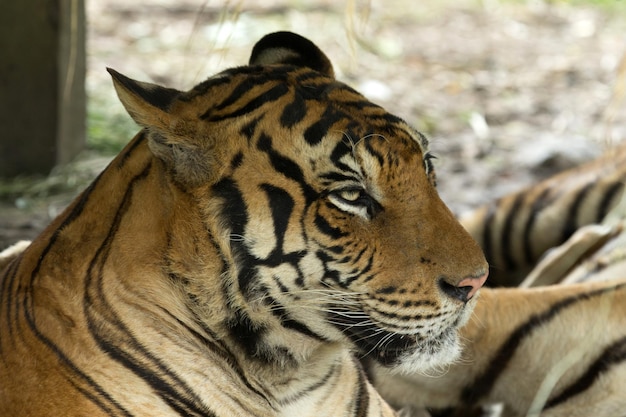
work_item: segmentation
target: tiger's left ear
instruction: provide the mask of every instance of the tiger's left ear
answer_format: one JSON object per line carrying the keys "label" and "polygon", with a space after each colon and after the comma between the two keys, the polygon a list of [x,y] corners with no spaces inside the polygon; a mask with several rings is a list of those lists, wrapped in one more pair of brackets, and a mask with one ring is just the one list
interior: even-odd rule
{"label": "tiger's left ear", "polygon": [[113,79],[114,86],[118,96],[127,111],[136,123],[148,129],[148,144],[153,154],[160,159],[169,167],[169,172],[175,173],[175,179],[178,183],[193,187],[201,184],[209,180],[213,171],[214,162],[211,154],[215,143],[205,135],[198,137],[194,124],[187,121],[180,113],[180,107],[176,111],[172,109],[174,103],[182,93],[177,90],[150,83],[135,81],[111,69],[107,68]]}
{"label": "tiger's left ear", "polygon": [[160,86],[155,84],[133,80],[110,68],[106,68],[112,77],[115,89],[120,100],[129,114],[135,122],[144,127],[154,127],[158,129],[168,129],[170,118],[169,107],[181,93],[177,90]]}

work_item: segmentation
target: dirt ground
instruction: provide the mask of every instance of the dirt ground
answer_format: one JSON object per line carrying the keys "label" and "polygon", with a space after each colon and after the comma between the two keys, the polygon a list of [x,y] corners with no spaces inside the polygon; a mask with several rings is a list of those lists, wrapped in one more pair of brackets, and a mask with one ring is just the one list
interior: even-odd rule
{"label": "dirt ground", "polygon": [[[602,8],[556,1],[420,1],[295,1],[223,1],[159,0],[132,2],[121,0],[88,1],[88,64],[87,85],[92,111],[124,118],[104,67],[112,67],[133,78],[185,89],[228,66],[244,64],[254,42],[266,33],[278,30],[293,30],[315,41],[332,59],[339,78],[416,126],[431,138],[442,197],[457,214],[558,171],[592,158],[626,138],[626,7],[615,5]],[[0,249],[18,239],[33,238],[106,164],[109,157],[87,153],[75,164],[56,171],[49,178],[0,203]]]}

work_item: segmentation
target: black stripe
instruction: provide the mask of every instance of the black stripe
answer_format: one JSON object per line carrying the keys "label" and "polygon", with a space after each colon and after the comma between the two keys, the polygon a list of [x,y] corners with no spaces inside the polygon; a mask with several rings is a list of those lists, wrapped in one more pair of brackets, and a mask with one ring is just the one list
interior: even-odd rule
{"label": "black stripe", "polygon": [[249,300],[251,296],[253,296],[255,285],[258,281],[259,276],[258,273],[257,264],[258,258],[254,257],[247,249],[243,241],[232,241],[231,243],[236,259],[238,271],[237,276],[239,291],[244,297],[244,298]]}
{"label": "black stripe", "polygon": [[[235,359],[214,331],[206,326],[193,312],[188,312],[193,315],[194,321],[209,337],[205,336],[173,314],[172,312],[161,306],[157,306],[163,314],[168,316],[182,327],[191,335],[210,351],[220,356],[225,363],[229,363]],[[172,334],[168,334],[165,335],[171,338]]]}
{"label": "black stripe", "polygon": [[482,240],[482,249],[487,260],[490,266],[494,265],[494,254],[492,237],[494,224],[497,210],[497,206],[501,203],[502,200],[498,200],[495,204],[490,204],[487,209],[487,213],[485,214],[483,223]]}
{"label": "black stripe", "polygon": [[[365,140],[365,146],[368,152],[377,159],[379,165],[382,167],[385,165],[385,160],[384,156],[380,154],[377,150],[373,148],[372,144],[373,140],[371,140],[371,137],[367,139],[369,140]],[[387,156],[391,155],[388,152]]]}
{"label": "black stripe", "polygon": [[297,271],[299,261],[307,254],[306,250],[300,250],[292,252],[285,252],[284,247],[285,236],[288,226],[295,204],[294,200],[286,190],[269,184],[261,184],[260,186],[265,192],[269,200],[269,206],[271,211],[274,228],[274,235],[276,238],[276,246],[265,259],[253,258],[260,264],[272,267],[285,263],[290,263]]}
{"label": "black stripe", "polygon": [[531,234],[536,220],[542,209],[549,204],[548,197],[550,190],[545,188],[533,202],[530,209],[530,213],[525,223],[522,240],[525,259],[527,265],[532,265],[540,254],[535,255],[533,249]]}
{"label": "black stripe", "polygon": [[238,152],[231,160],[230,167],[233,171],[240,167],[243,161],[244,157],[243,153],[242,152]]}
{"label": "black stripe", "polygon": [[578,222],[578,217],[580,209],[585,199],[589,192],[593,190],[594,183],[589,183],[579,190],[574,199],[571,205],[564,223],[562,227],[561,236],[561,242],[565,242],[579,227]]}
{"label": "black stripe", "polygon": [[513,232],[514,223],[520,212],[523,207],[524,193],[519,193],[515,198],[505,217],[500,237],[500,245],[502,258],[505,269],[510,271],[517,269],[517,262],[514,258],[512,245],[514,241],[519,238]]}
{"label": "black stripe", "polygon": [[267,330],[265,327],[254,323],[247,314],[241,310],[234,310],[232,316],[226,321],[226,325],[235,341],[239,344],[250,358],[258,356],[258,346]]}
{"label": "black stripe", "polygon": [[237,75],[246,75],[233,89],[229,95],[218,104],[214,105],[211,110],[222,110],[229,106],[234,105],[253,89],[261,87],[265,84],[274,81],[284,81],[284,76],[276,77],[276,74],[270,71],[264,71],[258,68],[250,68],[248,71],[237,74],[231,74],[231,78],[230,81],[234,81],[232,76]]}
{"label": "black stripe", "polygon": [[[362,256],[366,253],[367,249],[367,247],[363,247],[355,257],[353,257],[352,262],[356,264],[357,263],[361,260]],[[344,248],[340,246],[339,245],[338,250],[332,250],[332,247],[327,249],[330,249],[332,252],[337,254],[342,253]]]}
{"label": "black stripe", "polygon": [[280,401],[280,404],[284,406],[297,401],[301,399],[316,390],[327,385],[333,376],[337,373],[338,369],[338,365],[333,365],[329,367],[329,371],[316,382],[295,393],[293,393],[286,398]]}
{"label": "black stripe", "polygon": [[579,379],[571,384],[558,395],[547,402],[544,409],[555,407],[567,401],[573,397],[582,393],[586,390],[614,365],[620,364],[626,360],[626,337],[623,337],[610,345],[604,350]]}
{"label": "black stripe", "polygon": [[293,330],[318,341],[328,342],[329,340],[325,337],[313,331],[305,324],[294,319],[286,310],[283,305],[272,297],[268,295],[266,297],[271,307],[271,313],[277,318],[278,318],[282,326],[288,329]]}
{"label": "black stripe", "polygon": [[302,298],[301,297],[295,294],[291,293],[290,289],[281,282],[279,277],[275,275],[271,275],[274,282],[278,287],[281,293],[290,297],[294,300],[299,300]]}
{"label": "black stripe", "polygon": [[[90,331],[98,345],[112,358],[121,363],[153,387],[173,409],[189,414],[189,409],[180,406],[166,383],[147,369],[145,361],[147,356],[149,362],[157,362],[136,339],[131,336],[131,332],[123,324],[111,306],[106,304],[106,296],[103,286],[102,274],[109,255],[111,244],[117,234],[122,219],[129,209],[136,184],[147,177],[151,167],[150,163],[144,170],[130,181],[118,208],[108,233],[95,255],[87,272],[84,309]],[[132,356],[131,349],[145,356],[142,360],[138,360]],[[97,282],[93,286],[91,281],[95,278]],[[92,295],[90,289],[97,292]],[[126,345],[126,350],[122,349],[122,345]],[[115,343],[110,342],[115,339]]]}
{"label": "black stripe", "polygon": [[[236,356],[231,353],[217,336],[211,330],[210,334],[214,337],[214,342],[220,346],[226,363],[239,377],[242,382],[249,390],[265,400],[272,409],[275,398],[268,392],[263,392],[253,386],[248,379],[247,375]],[[199,324],[206,332],[208,329],[205,323],[199,319],[195,318],[196,323]]]}
{"label": "black stripe", "polygon": [[327,172],[329,173],[324,173],[317,176],[321,179],[328,180],[324,183],[328,184],[345,181],[346,182],[358,182],[358,178],[353,175],[348,175],[344,173],[340,172]]}
{"label": "black stripe", "polygon": [[349,235],[349,232],[343,232],[340,228],[331,226],[325,218],[318,213],[316,213],[314,222],[317,228],[320,232],[326,235],[335,240],[340,239]]}
{"label": "black stripe", "polygon": [[306,200],[307,200],[307,204],[317,198],[318,194],[306,181],[303,172],[298,163],[276,151],[272,145],[272,138],[266,134],[264,132],[260,137],[257,145],[258,149],[268,154],[273,168],[286,177],[297,182],[300,186]]}
{"label": "black stripe", "polygon": [[[124,409],[120,409],[120,405],[115,402],[110,406],[105,403],[95,394],[89,390],[77,384],[77,382],[73,380],[69,380],[70,384],[78,391],[92,402],[98,405],[106,414],[109,417],[123,416],[124,417],[134,417],[129,411]],[[112,401],[108,401],[109,403]]]}
{"label": "black stripe", "polygon": [[244,198],[233,179],[228,177],[221,180],[213,186],[213,191],[216,195],[224,200],[222,204],[221,215],[230,231],[231,239],[230,243],[232,252],[236,261],[239,290],[244,297],[250,296],[250,290],[258,277],[257,270],[258,259],[250,253],[244,239],[246,226],[249,221],[249,216]]}
{"label": "black stripe", "polygon": [[318,120],[308,127],[303,134],[305,140],[309,145],[314,146],[320,144],[332,126],[342,119],[346,119],[347,115],[333,107],[328,106]]}
{"label": "black stripe", "polygon": [[188,92],[184,93],[179,96],[179,100],[186,102],[191,102],[195,98],[199,96],[204,95],[210,90],[219,86],[231,83],[232,81],[232,76],[235,75],[233,71],[229,71],[227,70],[208,79],[193,87],[193,89]]}
{"label": "black stripe", "polygon": [[354,99],[342,99],[340,102],[341,108],[347,108],[358,113],[366,113],[367,119],[369,123],[382,122],[384,128],[396,129],[398,124],[405,124],[403,119],[395,115],[388,112],[377,104],[373,103],[365,98],[361,93],[346,85],[342,85],[338,90],[345,96],[354,97]]}
{"label": "black stripe", "polygon": [[[269,184],[262,184],[261,187],[267,194],[270,204],[276,239],[276,246],[267,258],[258,262],[269,266],[277,266],[283,263],[291,263],[295,269],[299,271],[298,262],[306,253],[305,251],[298,251],[289,253],[285,253],[283,248],[286,232],[293,209],[295,204],[293,199],[287,191]],[[295,320],[287,313],[282,305],[268,295],[268,299],[272,305],[271,310],[274,315],[279,318],[283,327],[294,330],[317,340],[326,341],[324,337],[314,332],[304,324]],[[275,280],[281,289],[281,291],[288,291],[286,286],[275,276]]]}
{"label": "black stripe", "polygon": [[116,159],[117,161],[117,168],[120,169],[123,167],[136,148],[145,141],[147,136],[148,130],[143,128],[141,131],[137,133],[130,143],[123,149]]}
{"label": "black stripe", "polygon": [[518,348],[526,338],[530,337],[533,331],[549,322],[565,309],[597,296],[626,287],[626,283],[612,287],[598,289],[587,293],[579,294],[565,298],[557,302],[544,312],[535,314],[529,317],[527,321],[521,324],[511,333],[509,337],[500,347],[483,373],[464,388],[461,395],[461,399],[464,404],[468,406],[475,405],[492,390],[498,378],[506,368]]}
{"label": "black stripe", "polygon": [[[393,331],[403,328],[397,325],[391,332],[363,319],[365,314],[362,310],[350,310],[342,306],[328,308],[327,321],[337,328],[349,338],[358,349],[360,354],[370,358],[385,366],[397,365],[404,355],[413,351],[422,339],[420,336],[414,335],[409,336]],[[376,310],[377,313],[390,318],[399,318],[396,314]],[[413,317],[419,319],[427,317],[418,315]],[[391,329],[393,325],[387,324],[386,327]]]}
{"label": "black stripe", "polygon": [[[322,92],[330,88],[339,85],[335,82],[329,82],[328,77],[322,76],[317,72],[305,70],[300,72],[294,76],[297,85],[302,85],[306,88],[302,88],[303,92],[314,91],[310,96],[304,96],[313,98],[322,96]],[[322,91],[315,92],[317,88]]]}
{"label": "black stripe", "polygon": [[288,225],[293,212],[293,209],[295,204],[294,200],[288,192],[281,188],[266,183],[260,185],[261,189],[265,192],[268,198],[273,222],[276,241],[276,246],[273,252],[283,253],[283,246]]}
{"label": "black stripe", "polygon": [[241,135],[247,138],[249,143],[253,139],[257,129],[261,117],[258,117],[251,120],[247,123],[243,125],[243,126],[239,131]]}
{"label": "black stripe", "polygon": [[358,379],[357,388],[355,392],[355,397],[353,403],[355,404],[354,417],[367,417],[369,409],[370,402],[370,398],[369,393],[367,387],[368,382],[365,373],[362,368],[360,363],[353,356],[353,364],[357,371],[357,375]]}
{"label": "black stripe", "polygon": [[[0,292],[0,300],[6,308],[6,318],[8,335],[3,335],[3,339],[8,336],[8,340],[13,340],[13,329],[11,312],[14,300],[15,302],[15,319],[17,320],[20,306],[17,300],[19,296],[14,289],[17,273],[23,257],[23,252],[16,259],[12,260],[5,270],[2,279],[2,289]],[[2,345],[0,342],[0,355],[2,352]]]}
{"label": "black stripe", "polygon": [[[353,109],[362,112],[366,109],[370,111],[367,115],[369,120],[370,118],[377,120],[381,120],[388,124],[393,124],[404,121],[400,118],[385,111],[382,107],[367,100],[357,91],[348,86],[345,85],[338,89],[341,93],[356,96],[356,99],[348,100],[341,100],[341,106]],[[376,111],[376,113],[371,113],[371,111]]]}
{"label": "black stripe", "polygon": [[335,165],[335,167],[341,171],[347,172],[356,175],[354,176],[359,176],[359,173],[347,165],[340,161],[346,155],[351,154],[353,150],[352,145],[348,140],[345,139],[341,141],[338,141],[335,147],[331,153],[330,158],[331,162]]}
{"label": "black stripe", "polygon": [[287,128],[291,128],[298,123],[304,119],[307,113],[307,107],[306,102],[297,92],[294,97],[292,102],[285,105],[280,118],[280,122],[283,127]]}
{"label": "black stripe", "polygon": [[42,264],[51,248],[53,247],[61,232],[81,215],[89,198],[99,182],[105,170],[87,187],[76,201],[74,206],[70,210],[70,211],[61,224],[52,234],[46,246],[42,251],[36,264],[31,274],[31,278],[30,287],[32,288],[37,277]]}
{"label": "black stripe", "polygon": [[285,84],[278,84],[256,96],[244,105],[239,105],[234,111],[227,113],[221,113],[220,110],[228,106],[222,106],[212,107],[205,111],[200,117],[202,119],[211,122],[215,122],[225,120],[231,118],[236,118],[250,113],[264,105],[277,100],[289,92],[289,87]]}
{"label": "black stripe", "polygon": [[327,264],[335,260],[328,254],[322,250],[318,250],[315,254],[322,264],[324,268],[324,272],[322,282],[327,283],[329,280],[336,284],[341,285],[340,279],[340,275],[338,271],[330,268]]}
{"label": "black stripe", "polygon": [[613,207],[614,205],[612,203],[616,195],[624,190],[624,182],[620,181],[616,181],[608,187],[603,196],[597,209],[596,219],[595,219],[597,223],[601,223],[604,218]]}
{"label": "black stripe", "polygon": [[334,81],[328,82],[328,79],[324,78],[320,78],[318,74],[309,72],[307,73],[303,73],[295,77],[295,86],[297,94],[307,101],[316,101],[324,105],[333,100],[329,98],[329,94],[337,90],[337,86],[341,84]]}
{"label": "black stripe", "polygon": [[232,178],[226,177],[221,180],[212,187],[212,192],[223,200],[222,207],[222,215],[227,224],[231,234],[235,234],[243,236],[249,218],[246,205],[243,197],[235,182]]}
{"label": "black stripe", "polygon": [[359,270],[351,271],[351,275],[346,275],[342,280],[344,287],[348,287],[356,280],[364,276],[371,271],[374,261],[374,257],[370,256],[367,260],[365,267]]}

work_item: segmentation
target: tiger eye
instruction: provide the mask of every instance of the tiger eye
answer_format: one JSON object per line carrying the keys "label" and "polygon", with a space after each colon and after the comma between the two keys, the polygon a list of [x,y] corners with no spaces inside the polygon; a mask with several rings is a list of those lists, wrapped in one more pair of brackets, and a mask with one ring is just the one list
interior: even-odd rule
{"label": "tiger eye", "polygon": [[343,190],[339,192],[340,197],[345,200],[351,202],[355,202],[360,198],[361,194],[360,190]]}

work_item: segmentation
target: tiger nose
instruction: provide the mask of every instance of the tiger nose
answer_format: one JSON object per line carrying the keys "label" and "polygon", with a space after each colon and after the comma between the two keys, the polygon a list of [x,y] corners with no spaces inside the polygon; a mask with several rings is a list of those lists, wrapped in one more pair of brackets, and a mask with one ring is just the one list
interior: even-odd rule
{"label": "tiger nose", "polygon": [[463,302],[469,301],[484,284],[488,276],[488,272],[477,277],[475,276],[467,277],[463,279],[455,285],[450,283],[444,278],[440,278],[439,282],[439,286],[444,293]]}

